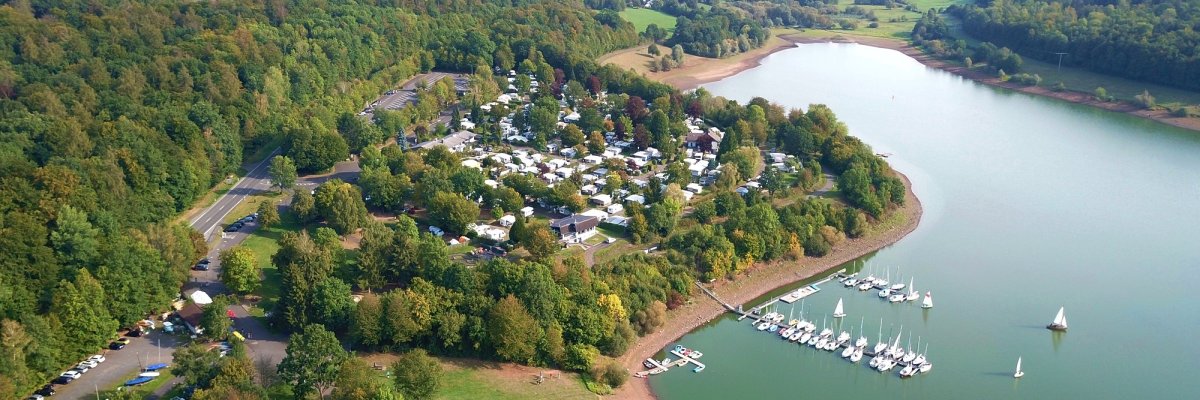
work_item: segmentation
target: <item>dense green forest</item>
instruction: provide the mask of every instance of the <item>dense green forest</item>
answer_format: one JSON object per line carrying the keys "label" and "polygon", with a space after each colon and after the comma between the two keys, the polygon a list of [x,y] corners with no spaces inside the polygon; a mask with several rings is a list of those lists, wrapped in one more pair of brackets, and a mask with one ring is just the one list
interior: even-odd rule
{"label": "dense green forest", "polygon": [[[757,98],[744,106],[700,91],[685,94],[613,66],[597,67],[594,56],[637,43],[637,34],[612,11],[612,3],[547,1],[396,1],[385,5],[271,0],[181,3],[143,1],[81,2],[10,1],[0,11],[0,209],[0,398],[18,397],[109,340],[117,329],[165,308],[207,245],[190,227],[171,222],[214,185],[239,171],[245,157],[281,146],[301,171],[320,171],[358,151],[364,172],[357,185],[332,179],[311,193],[298,190],[286,219],[307,229],[284,235],[272,260],[282,279],[272,323],[295,336],[280,371],[286,380],[307,346],[341,354],[333,334],[354,348],[402,351],[413,349],[589,371],[602,367],[608,384],[619,384],[628,374],[594,362],[624,353],[636,337],[662,325],[667,310],[684,304],[694,280],[730,277],[759,260],[823,255],[842,238],[862,236],[867,224],[903,202],[904,188],[887,165],[821,105],[790,111]],[[394,112],[379,112],[373,125],[353,115],[373,98],[416,73],[433,69],[472,72],[464,113],[478,125],[483,143],[498,143],[497,121],[504,108],[480,109],[502,82],[491,71],[520,70],[519,85],[533,105],[513,121],[535,133],[535,148],[555,140],[586,153],[603,152],[601,132],[611,131],[638,149],[662,149],[671,178],[640,189],[621,172],[606,177],[611,186],[643,193],[651,206],[630,210],[632,242],[665,244],[661,255],[632,254],[589,267],[576,258],[557,259],[557,241],[544,221],[518,219],[510,235],[528,257],[467,265],[451,258],[445,242],[420,230],[415,220],[402,215],[387,226],[367,216],[368,209],[396,212],[413,205],[426,209],[422,219],[459,233],[484,211],[516,210],[529,196],[575,210],[582,208],[577,175],[551,189],[536,179],[509,177],[496,189],[483,185],[484,176],[443,148],[417,152],[377,144],[400,130],[421,134],[424,123],[453,98],[445,86],[433,85],[416,105]],[[691,178],[677,158],[689,115],[726,131],[715,195],[684,216],[679,187]],[[744,11],[694,6],[680,40],[695,51],[720,56],[762,44],[766,31]],[[222,387],[202,387],[213,399],[257,391],[244,380],[211,379],[249,369],[247,359],[237,356],[186,367]],[[779,207],[771,202],[815,183],[823,165],[838,173],[846,202],[801,199]],[[760,171],[760,148],[775,148],[799,159],[794,172]],[[578,123],[556,127],[560,97],[582,115]],[[736,194],[740,184],[761,174],[766,193]],[[362,228],[360,249],[344,251],[338,236]],[[349,300],[352,290],[372,292],[357,304]],[[535,76],[544,89],[531,94],[527,76]]]}
{"label": "dense green forest", "polygon": [[1013,0],[951,6],[946,12],[961,18],[964,32],[974,37],[1010,47],[1024,56],[1057,63],[1059,52],[1066,52],[1062,64],[1082,67],[1094,71],[1194,90],[1200,89],[1200,2],[1181,0],[1152,0],[1130,1],[1096,0],[1053,1],[1036,0]]}
{"label": "dense green forest", "polygon": [[[46,380],[56,370],[104,344],[120,326],[127,326],[151,312],[165,309],[186,275],[187,268],[207,250],[204,243],[190,228],[170,222],[215,184],[238,171],[245,155],[283,145],[293,156],[307,148],[348,148],[338,130],[338,115],[355,110],[402,79],[431,68],[469,71],[479,64],[512,67],[512,59],[536,50],[563,66],[636,43],[636,32],[613,13],[597,13],[573,2],[520,1],[397,2],[389,5],[270,1],[174,2],[134,1],[17,1],[0,5],[0,211],[0,316],[4,324],[4,346],[0,347],[0,397],[8,398]],[[320,159],[307,169],[322,169]]]}

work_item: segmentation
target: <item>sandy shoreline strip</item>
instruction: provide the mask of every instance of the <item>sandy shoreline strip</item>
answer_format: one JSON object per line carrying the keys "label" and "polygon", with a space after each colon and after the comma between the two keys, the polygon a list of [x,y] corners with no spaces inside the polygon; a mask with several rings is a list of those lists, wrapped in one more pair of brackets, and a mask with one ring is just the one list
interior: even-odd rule
{"label": "sandy shoreline strip", "polygon": [[[774,289],[824,273],[842,264],[895,243],[918,227],[923,210],[920,202],[911,190],[911,183],[905,175],[896,173],[904,181],[906,189],[905,206],[893,211],[904,215],[903,223],[888,230],[861,238],[848,240],[838,245],[826,257],[816,258],[805,257],[796,261],[777,261],[753,266],[747,273],[732,281],[720,281],[710,286],[720,298],[732,304],[744,304]],[[643,370],[642,362],[686,334],[726,312],[722,306],[697,290],[690,298],[690,303],[668,312],[667,323],[658,331],[642,337],[618,360],[631,371]],[[612,397],[622,399],[647,399],[656,397],[649,385],[648,379],[632,378],[617,390]]]}

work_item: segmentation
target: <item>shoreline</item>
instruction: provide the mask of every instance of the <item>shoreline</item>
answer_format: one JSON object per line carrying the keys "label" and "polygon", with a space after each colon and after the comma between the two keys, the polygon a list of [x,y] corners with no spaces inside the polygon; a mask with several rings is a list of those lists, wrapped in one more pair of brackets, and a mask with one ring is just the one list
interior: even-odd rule
{"label": "shoreline", "polygon": [[[904,182],[906,190],[905,206],[892,211],[902,213],[905,218],[901,224],[890,229],[857,239],[849,239],[835,247],[829,254],[820,258],[805,257],[795,261],[776,260],[769,263],[754,265],[743,275],[733,280],[722,280],[710,286],[717,295],[731,304],[744,304],[771,291],[827,272],[840,265],[894,244],[917,228],[923,213],[922,205],[912,190],[911,180],[897,170],[896,174]],[[721,305],[707,296],[694,294],[688,303],[674,310],[669,311],[666,323],[658,330],[648,335],[640,337],[618,361],[631,371],[641,370],[643,360],[653,356],[671,343],[727,312]],[[656,398],[647,378],[633,378],[616,390],[612,396],[620,399],[639,399]]]}

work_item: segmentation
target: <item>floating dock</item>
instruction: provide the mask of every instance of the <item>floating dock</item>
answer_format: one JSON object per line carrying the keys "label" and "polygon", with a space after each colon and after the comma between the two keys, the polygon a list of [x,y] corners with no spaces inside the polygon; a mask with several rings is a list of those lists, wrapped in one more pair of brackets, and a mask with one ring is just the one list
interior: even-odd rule
{"label": "floating dock", "polygon": [[807,297],[820,291],[818,287],[810,285],[798,289],[779,298],[779,301],[790,304]]}

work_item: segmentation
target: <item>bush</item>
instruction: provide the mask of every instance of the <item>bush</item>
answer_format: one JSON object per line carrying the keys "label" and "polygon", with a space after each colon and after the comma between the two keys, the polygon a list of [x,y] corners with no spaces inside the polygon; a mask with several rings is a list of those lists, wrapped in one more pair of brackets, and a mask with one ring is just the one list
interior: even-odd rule
{"label": "bush", "polygon": [[1149,90],[1144,90],[1142,94],[1136,95],[1135,98],[1138,104],[1147,109],[1151,109],[1155,108],[1156,102],[1155,98],[1147,91]]}
{"label": "bush", "polygon": [[1009,77],[1009,81],[1017,84],[1029,86],[1033,86],[1040,85],[1042,79],[1038,74],[1018,73],[1020,74],[1013,75]]}
{"label": "bush", "polygon": [[624,384],[630,375],[627,369],[622,367],[617,361],[613,360],[608,362],[603,366],[597,366],[592,372],[593,379],[610,387],[615,388]]}
{"label": "bush", "polygon": [[1056,82],[1052,87],[1051,85],[1051,90],[1057,92],[1065,91],[1066,89],[1065,85],[1062,81],[1058,81],[1060,82]]}

